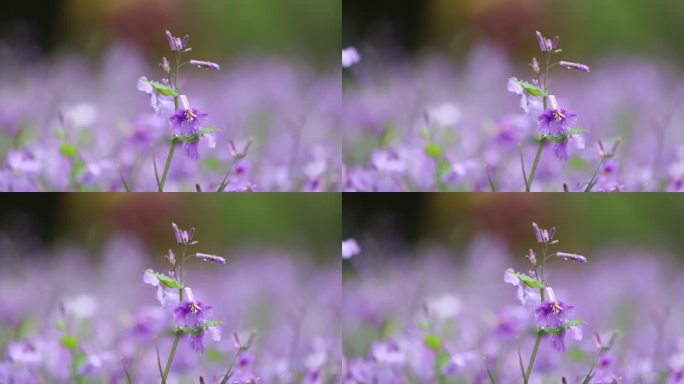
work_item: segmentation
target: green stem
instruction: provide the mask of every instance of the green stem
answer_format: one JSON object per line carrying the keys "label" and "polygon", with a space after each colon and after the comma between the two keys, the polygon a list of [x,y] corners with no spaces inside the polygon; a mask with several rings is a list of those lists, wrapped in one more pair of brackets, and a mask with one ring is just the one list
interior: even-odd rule
{"label": "green stem", "polygon": [[531,169],[529,177],[527,181],[526,190],[526,192],[530,192],[531,188],[540,159],[541,155],[543,151],[546,140],[543,136],[540,140],[539,144],[533,165]]}
{"label": "green stem", "polygon": [[181,334],[180,330],[177,330],[175,336],[172,348],[163,373],[161,384],[165,384],[167,379],[174,356],[180,339]]}
{"label": "green stem", "polygon": [[232,172],[236,163],[237,159],[233,158],[227,172],[218,189],[217,188],[217,192],[223,192],[227,186],[228,179]]}
{"label": "green stem", "polygon": [[224,384],[227,383],[228,379],[229,379],[235,364],[242,352],[242,348],[239,348],[234,357],[229,367],[220,384]]}
{"label": "green stem", "polygon": [[163,192],[163,187],[164,187],[169,168],[171,163],[177,142],[176,138],[172,139],[171,147],[168,154],[165,166],[159,186],[158,191],[159,192]]}
{"label": "green stem", "polygon": [[606,157],[602,157],[595,172],[589,182],[584,192],[590,192],[592,188],[593,188],[597,181],[597,177],[600,170],[603,165],[605,158]]}
{"label": "green stem", "polygon": [[543,335],[543,334],[540,330],[538,333],[530,360],[528,364],[524,379],[524,384],[527,384],[529,380],[536,357]]}

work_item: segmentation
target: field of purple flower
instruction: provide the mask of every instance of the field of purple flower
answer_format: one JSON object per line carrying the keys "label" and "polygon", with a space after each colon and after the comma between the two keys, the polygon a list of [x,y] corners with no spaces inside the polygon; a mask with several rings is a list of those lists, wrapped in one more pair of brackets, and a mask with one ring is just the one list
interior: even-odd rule
{"label": "field of purple flower", "polygon": [[401,253],[369,238],[359,240],[361,250],[354,248],[345,262],[343,347],[346,383],[681,383],[684,376],[684,303],[680,294],[684,286],[681,266],[667,255],[634,248],[604,247],[583,256],[565,252],[561,235],[535,226],[529,226],[529,253],[512,256],[506,244],[490,236],[480,236],[473,240],[457,263],[452,251],[442,248],[431,248]]}
{"label": "field of purple flower", "polygon": [[[0,191],[328,191],[337,189],[340,171],[339,121],[341,116],[341,90],[339,69],[320,72],[302,63],[281,59],[247,57],[216,63],[197,59],[211,58],[211,52],[191,52],[192,39],[169,36],[169,50],[158,67],[129,45],[113,46],[97,65],[78,55],[66,55],[50,60],[35,60],[10,50],[0,50]],[[165,41],[164,30],[159,30],[158,41]]]}
{"label": "field of purple flower", "polygon": [[362,44],[343,53],[345,70],[343,138],[344,190],[352,191],[680,191],[684,177],[682,169],[684,136],[679,128],[684,122],[684,83],[675,66],[652,58],[604,55],[587,62],[560,49],[566,36],[547,38],[538,33],[539,49],[528,65],[515,64],[500,48],[484,44],[474,48],[462,65],[441,56],[428,55],[407,60],[391,59],[392,55]]}
{"label": "field of purple flower", "polygon": [[137,238],[115,236],[105,245],[101,255],[94,255],[78,246],[64,246],[53,249],[26,248],[6,237],[0,237],[0,289],[3,299],[0,303],[0,383],[228,383],[232,384],[267,383],[333,383],[339,374],[341,357],[340,341],[341,281],[338,266],[315,265],[308,259],[279,250],[246,250],[223,257],[199,252],[221,251],[202,248],[202,234],[180,229],[175,224],[168,230],[169,252],[152,263]]}

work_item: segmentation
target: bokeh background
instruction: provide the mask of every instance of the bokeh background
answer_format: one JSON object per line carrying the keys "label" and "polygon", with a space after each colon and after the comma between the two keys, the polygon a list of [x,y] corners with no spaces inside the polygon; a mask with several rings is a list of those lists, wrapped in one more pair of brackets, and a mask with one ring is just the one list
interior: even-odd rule
{"label": "bokeh background", "polygon": [[159,31],[167,29],[179,35],[190,34],[193,49],[197,52],[214,52],[221,58],[249,54],[289,57],[322,65],[338,61],[341,25],[340,0],[293,0],[286,3],[274,0],[246,1],[242,0],[228,1],[203,0],[190,2],[175,0],[124,0],[118,1],[54,0],[48,1],[30,0],[5,4],[0,19],[0,42],[7,47],[31,49],[37,54],[43,53],[51,55],[65,51],[77,51],[97,58],[112,43],[124,41],[156,58],[167,51],[164,39],[160,39]]}
{"label": "bokeh background", "polygon": [[[155,382],[159,380],[155,347],[157,343],[165,361],[173,339],[168,330],[174,326],[172,313],[155,298],[155,288],[143,283],[144,270],[151,269],[167,274],[171,267],[164,257],[171,248],[179,261],[184,248],[176,244],[171,225],[175,221],[181,229],[197,228],[193,239],[199,243],[188,247],[188,260],[181,272],[186,287],[191,287],[196,299],[214,307],[211,319],[221,320],[222,340],[205,340],[204,354],[191,350],[186,337],[180,342],[168,381],[194,384],[201,375],[210,382],[225,372],[236,351],[231,335],[236,331],[246,338],[254,330],[258,335],[236,370],[232,379],[257,377],[271,383],[302,382],[305,375],[314,375],[331,384],[340,362],[339,311],[342,292],[340,268],[341,198],[340,194],[202,194],[107,194],[51,194],[45,197],[32,194],[8,194],[0,204],[0,295],[7,298],[0,303],[0,382],[35,383],[42,382],[73,383],[123,382],[122,360],[136,382]],[[219,265],[190,257],[196,252],[223,256],[227,263]],[[67,333],[77,338],[76,347],[66,349],[61,337]],[[14,352],[22,345],[33,352],[31,362]],[[313,365],[311,356],[318,356]]]}
{"label": "bokeh background", "polygon": [[[221,196],[210,194],[201,198],[194,194],[175,194],[161,196],[145,194],[88,194],[84,195],[56,194],[40,197],[30,194],[7,194],[0,204],[0,237],[22,247],[28,246],[53,247],[69,244],[83,246],[97,255],[109,238],[115,235],[130,236],[141,242],[152,258],[159,259],[169,247],[176,247],[170,225],[174,222],[184,229],[195,227],[197,231],[196,239],[204,250],[229,251],[246,248],[277,249],[324,262],[332,261],[338,253],[341,233],[341,196],[334,194],[311,196],[300,194],[270,194],[260,197],[249,194],[244,196]],[[21,257],[32,257],[27,253]]]}
{"label": "bokeh background", "polygon": [[676,0],[649,1],[637,0],[626,2],[618,0],[595,1],[491,0],[410,0],[399,3],[389,0],[366,1],[360,0],[345,0],[343,6],[343,39],[346,46],[365,42],[386,52],[389,47],[404,53],[415,54],[427,51],[448,52],[460,58],[472,47],[483,41],[496,44],[523,61],[539,50],[533,37],[535,29],[551,36],[560,35],[563,49],[574,56],[584,58],[612,53],[633,53],[648,56],[666,56],[677,60],[680,66],[684,63],[684,47],[679,38],[684,32],[679,16],[684,12],[684,3]]}
{"label": "bokeh background", "polygon": [[[563,249],[572,249],[575,253],[589,252],[613,246],[625,249],[636,248],[666,253],[684,263],[684,239],[681,235],[680,225],[684,212],[684,200],[676,195],[663,193],[649,194],[638,193],[585,195],[571,194],[536,194],[532,196],[508,193],[486,194],[438,194],[422,193],[407,197],[390,194],[384,196],[345,194],[343,198],[343,238],[373,239],[373,244],[384,244],[388,247],[415,249],[432,246],[445,246],[454,251],[452,256],[457,258],[476,236],[485,234],[493,236],[509,246],[512,255],[522,255],[535,244],[531,223],[536,222],[543,228],[555,227]],[[407,255],[403,252],[394,255]]]}

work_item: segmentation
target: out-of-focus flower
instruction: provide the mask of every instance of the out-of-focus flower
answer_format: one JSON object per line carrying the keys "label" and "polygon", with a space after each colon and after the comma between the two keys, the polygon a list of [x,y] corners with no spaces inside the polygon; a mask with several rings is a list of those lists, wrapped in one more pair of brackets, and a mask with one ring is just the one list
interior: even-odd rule
{"label": "out-of-focus flower", "polygon": [[342,68],[348,68],[361,61],[361,57],[355,47],[349,47],[342,50]]}
{"label": "out-of-focus flower", "polygon": [[204,261],[208,261],[213,262],[217,264],[226,264],[226,262],[225,258],[219,256],[206,254],[197,252],[194,256]]}
{"label": "out-of-focus flower", "polygon": [[342,258],[345,259],[349,259],[354,256],[360,253],[361,250],[359,245],[358,244],[355,239],[348,239],[342,242]]}
{"label": "out-of-focus flower", "polygon": [[560,65],[566,68],[576,70],[582,72],[590,72],[590,70],[589,66],[583,64],[571,62],[564,61],[560,61],[559,64]]}
{"label": "out-of-focus flower", "polygon": [[556,255],[557,256],[564,259],[564,260],[575,261],[581,263],[587,263],[587,261],[586,257],[580,255],[562,252],[557,252]]}
{"label": "out-of-focus flower", "polygon": [[200,68],[207,69],[213,71],[218,71],[221,69],[219,64],[213,62],[197,60],[190,60],[189,63]]}

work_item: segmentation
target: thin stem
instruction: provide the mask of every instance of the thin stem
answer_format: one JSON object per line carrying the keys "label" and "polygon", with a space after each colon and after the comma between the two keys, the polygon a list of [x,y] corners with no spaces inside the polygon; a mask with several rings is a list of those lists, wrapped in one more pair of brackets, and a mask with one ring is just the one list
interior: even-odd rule
{"label": "thin stem", "polygon": [[525,374],[524,380],[524,384],[527,384],[529,380],[536,357],[537,352],[543,336],[542,332],[538,332],[537,336],[533,350],[530,360],[528,364],[527,370]]}
{"label": "thin stem", "polygon": [[229,367],[220,384],[224,384],[227,382],[230,377],[232,373],[232,371],[237,360],[241,354],[243,350],[241,347],[240,347],[234,356],[234,357]]}
{"label": "thin stem", "polygon": [[[533,367],[540,344],[543,337],[543,331],[538,330],[536,339],[530,359],[529,363],[528,363],[524,378],[524,384],[528,383]],[[541,269],[540,275],[537,276],[541,283],[545,285],[544,275],[544,271],[545,261],[547,257],[548,248],[548,244],[544,244],[543,253],[543,257],[540,259]],[[540,301],[543,302],[544,300],[544,289],[540,287]],[[535,269],[535,275],[536,273],[536,267]]]}
{"label": "thin stem", "polygon": [[598,180],[597,179],[598,174],[605,161],[606,157],[602,157],[597,168],[594,173],[587,186],[584,192],[590,192]]}
{"label": "thin stem", "polygon": [[164,187],[169,168],[171,163],[177,142],[175,136],[172,140],[171,146],[167,158],[164,170],[159,185],[158,192],[163,192],[163,187]]}
{"label": "thin stem", "polygon": [[229,177],[232,172],[235,165],[238,159],[234,157],[227,172],[218,189],[217,188],[217,192],[223,192],[227,186],[227,182]]}
{"label": "thin stem", "polygon": [[[532,184],[541,155],[543,151],[546,140],[544,136],[541,136],[539,144],[535,158],[529,177],[526,184],[526,192],[530,192]],[[550,53],[546,51],[545,56],[545,66],[543,76],[543,85],[544,94],[542,98],[543,100],[543,109],[546,110],[548,102],[548,74],[550,66]]]}
{"label": "thin stem", "polygon": [[175,336],[172,348],[168,359],[165,367],[161,382],[162,384],[166,384],[166,380],[168,376],[173,359],[180,339],[181,334],[180,330],[176,330]]}
{"label": "thin stem", "polygon": [[526,186],[526,192],[530,192],[531,188],[536,172],[546,141],[546,140],[543,136],[540,140],[539,144],[535,158]]}

